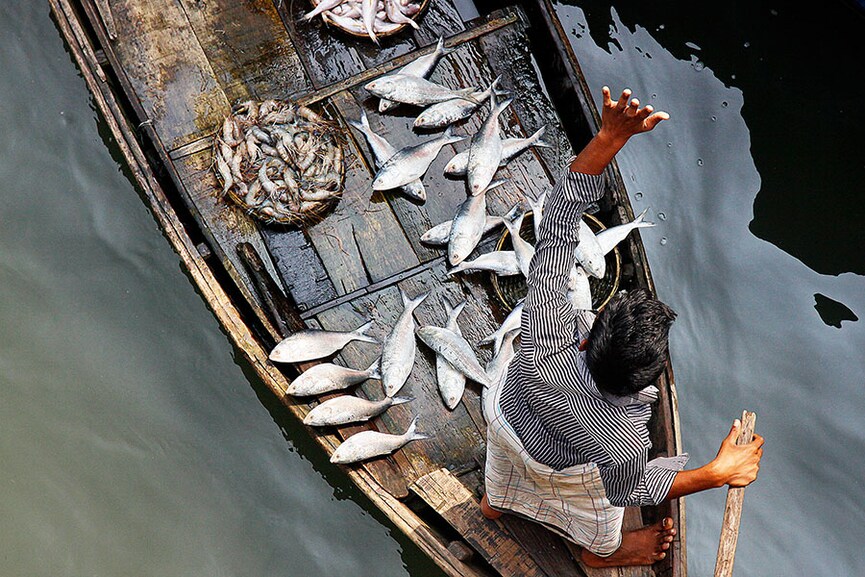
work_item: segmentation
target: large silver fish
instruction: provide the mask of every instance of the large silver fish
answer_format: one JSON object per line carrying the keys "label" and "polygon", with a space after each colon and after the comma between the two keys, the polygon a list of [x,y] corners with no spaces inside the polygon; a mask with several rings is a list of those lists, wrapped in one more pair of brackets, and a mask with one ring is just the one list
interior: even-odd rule
{"label": "large silver fish", "polygon": [[575,265],[570,271],[567,288],[567,296],[571,303],[573,310],[592,310],[592,295],[588,276],[584,268],[580,265]]}
{"label": "large silver fish", "polygon": [[502,141],[499,131],[499,117],[503,110],[509,106],[513,99],[507,99],[500,104],[496,105],[495,96],[490,94],[490,113],[476,133],[472,136],[467,167],[467,176],[470,195],[478,195],[485,190],[493,179],[502,159]]}
{"label": "large silver fish", "polygon": [[535,248],[521,236],[520,231],[525,214],[524,212],[513,221],[507,220],[504,223],[510,234],[512,244],[520,270],[524,276],[528,277],[530,263],[535,253]]}
{"label": "large silver fish", "polygon": [[475,259],[470,261],[466,260],[451,268],[447,273],[449,276],[460,272],[471,271],[485,271],[492,272],[500,276],[509,276],[521,274],[521,270],[516,255],[515,251],[492,251],[492,252],[481,254]]}
{"label": "large silver fish", "polygon": [[647,208],[635,218],[632,222],[608,228],[601,231],[595,236],[603,254],[609,253],[617,245],[626,238],[631,231],[637,228],[654,227],[655,223],[644,221],[644,217],[649,209]]}
{"label": "large silver fish", "polygon": [[405,433],[401,435],[397,435],[372,431],[363,431],[353,435],[347,439],[335,450],[330,459],[330,463],[344,464],[357,462],[392,453],[411,441],[430,438],[428,436],[416,432],[417,417],[415,417]]}
{"label": "large silver fish", "polygon": [[301,330],[288,336],[275,346],[269,356],[270,360],[283,363],[296,363],[325,357],[343,348],[350,342],[356,340],[372,343],[378,343],[377,339],[364,334],[374,323],[370,321],[353,331],[345,332],[310,329]]}
{"label": "large silver fish", "polygon": [[493,344],[493,349],[494,355],[498,354],[501,347],[504,336],[512,331],[519,330],[521,326],[522,313],[524,308],[524,300],[521,300],[509,314],[498,329],[480,341],[477,345],[482,345]]}
{"label": "large silver fish", "polygon": [[[502,141],[502,157],[499,167],[504,166],[514,158],[532,146],[545,147],[550,147],[549,144],[541,140],[546,127],[541,127],[532,136],[525,138],[507,138]],[[467,172],[469,150],[456,154],[446,166],[444,172],[447,176],[465,176]]]}
{"label": "large silver fish", "polygon": [[[361,110],[361,116],[359,121],[349,120],[349,123],[360,131],[366,139],[373,153],[376,166],[378,169],[388,161],[397,151],[384,137],[374,132],[369,123],[368,118],[364,110]],[[424,185],[420,179],[416,179],[399,188],[406,195],[422,203],[426,201],[426,193]]]}
{"label": "large silver fish", "polygon": [[501,77],[497,77],[485,91],[472,93],[471,100],[456,98],[432,105],[425,109],[415,120],[413,124],[414,128],[442,128],[471,116],[474,112],[494,91]]}
{"label": "large silver fish", "polygon": [[536,242],[540,237],[540,226],[543,215],[543,207],[546,199],[547,191],[545,190],[535,199],[527,197],[526,199],[529,205],[529,209],[532,213],[535,238]]}
{"label": "large silver fish", "polygon": [[[439,39],[435,49],[432,53],[421,56],[410,62],[395,72],[398,74],[428,78],[439,61],[442,57],[452,52],[454,50],[444,48],[444,38],[442,35]],[[378,108],[379,112],[383,113],[390,109],[399,105],[401,103],[385,99],[381,99]]]}
{"label": "large silver fish", "polygon": [[344,389],[360,383],[368,379],[380,379],[379,366],[379,360],[377,360],[365,370],[359,370],[330,363],[320,363],[309,368],[291,382],[286,392],[293,396],[311,396]]}
{"label": "large silver fish", "polygon": [[416,334],[428,347],[448,360],[452,366],[463,373],[468,378],[485,386],[489,386],[489,381],[470,346],[463,337],[445,328],[433,326],[425,326],[418,329]]}
{"label": "large silver fish", "polygon": [[364,422],[383,413],[391,406],[410,402],[410,398],[390,397],[385,397],[377,402],[351,395],[341,395],[325,401],[313,408],[303,419],[304,424],[312,426],[334,426],[358,422]]}
{"label": "large silver fish", "polygon": [[464,136],[455,136],[449,127],[443,134],[438,137],[420,144],[406,147],[398,151],[382,165],[376,175],[372,186],[374,190],[387,190],[404,186],[420,178],[428,169],[444,146],[464,139]]}
{"label": "large silver fish", "polygon": [[448,239],[448,262],[452,265],[456,265],[463,261],[474,249],[482,237],[486,218],[486,196],[483,192],[476,196],[469,196],[458,208],[452,224]]}
{"label": "large silver fish", "polygon": [[[426,244],[435,245],[443,245],[447,244],[453,221],[449,220],[439,224],[429,229],[420,237],[420,241]],[[499,216],[486,215],[483,229],[482,236],[503,224],[503,218]]]}
{"label": "large silver fish", "polygon": [[[446,407],[450,410],[454,410],[462,398],[465,389],[466,377],[457,369],[441,354],[436,354],[436,372],[439,391]],[[455,307],[451,307],[449,303],[445,302],[447,321],[445,328],[460,336],[462,335],[461,330],[457,322],[457,318],[467,304],[465,300]]]}
{"label": "large silver fish", "polygon": [[584,267],[587,273],[597,278],[603,278],[605,274],[606,264],[603,251],[590,227],[582,218],[579,223],[578,238],[578,243],[574,253],[576,261]]}
{"label": "large silver fish", "polygon": [[424,293],[413,299],[409,298],[400,287],[399,292],[403,304],[404,310],[398,318],[390,334],[386,337],[382,346],[381,367],[382,382],[387,396],[392,397],[400,390],[405,383],[414,365],[416,346],[414,335],[415,324],[412,312],[425,300],[429,293]]}
{"label": "large silver fish", "polygon": [[455,98],[462,98],[471,99],[471,94],[477,91],[475,87],[454,90],[442,85],[415,76],[400,74],[392,74],[380,77],[366,84],[365,88],[375,96],[402,103],[422,106],[426,106]]}

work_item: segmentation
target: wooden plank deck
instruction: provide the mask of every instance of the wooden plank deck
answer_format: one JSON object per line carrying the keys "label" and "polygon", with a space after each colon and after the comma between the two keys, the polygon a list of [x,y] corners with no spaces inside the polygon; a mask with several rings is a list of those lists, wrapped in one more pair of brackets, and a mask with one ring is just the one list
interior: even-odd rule
{"label": "wooden plank deck", "polygon": [[[78,0],[111,67],[117,83],[166,172],[242,302],[235,303],[254,314],[258,342],[243,340],[242,348],[278,396],[301,418],[314,404],[285,397],[284,389],[292,367],[275,367],[266,360],[266,349],[298,323],[334,330],[352,330],[370,318],[376,321],[371,334],[383,339],[402,310],[397,287],[412,295],[430,292],[414,316],[418,324],[445,325],[445,303],[469,302],[459,321],[467,340],[474,344],[497,327],[507,313],[494,294],[487,275],[447,276],[444,251],[420,244],[419,237],[431,226],[451,218],[466,195],[465,181],[443,177],[443,168],[453,154],[467,148],[465,141],[445,148],[424,178],[429,200],[422,205],[390,192],[372,192],[373,161],[365,140],[347,124],[365,110],[373,127],[398,148],[433,136],[411,130],[416,110],[402,106],[385,115],[377,114],[377,102],[361,86],[430,50],[441,33],[454,51],[438,65],[431,79],[456,88],[473,85],[484,88],[501,75],[500,87],[516,99],[502,117],[503,134],[522,138],[545,126],[544,140],[554,147],[527,151],[497,173],[510,182],[488,194],[489,213],[505,214],[513,205],[548,188],[572,150],[568,136],[537,75],[521,10],[506,9],[466,24],[450,0],[435,0],[421,19],[422,28],[388,38],[381,49],[313,22],[297,21],[307,7],[304,2],[209,0],[113,0],[101,3],[102,15],[93,0]],[[399,502],[409,497],[408,486],[473,545],[497,575],[583,575],[562,540],[540,526],[511,518],[493,525],[511,549],[496,555],[489,523],[475,511],[485,453],[485,427],[480,409],[480,387],[469,382],[463,401],[453,412],[444,407],[436,386],[434,356],[420,343],[411,378],[402,393],[414,401],[394,407],[370,424],[316,432],[318,439],[328,450],[361,428],[403,433],[414,415],[420,415],[419,429],[434,437],[410,444],[392,456],[345,469],[366,493],[451,575],[490,575],[489,566],[466,564],[445,551],[442,537]],[[321,222],[304,230],[261,224],[220,198],[211,158],[211,140],[232,105],[246,99],[293,98],[311,106],[347,129],[345,191],[337,209]],[[347,366],[366,367],[375,359],[376,347],[354,343],[336,357]],[[361,384],[357,393],[372,399],[384,395],[379,381]],[[471,135],[478,127],[486,111],[455,127],[457,133]],[[445,509],[436,495],[456,495],[459,507]],[[292,319],[272,298],[290,301],[297,309]],[[116,39],[105,28],[105,5],[110,7]],[[243,253],[254,253],[261,267],[250,267]],[[477,350],[482,365],[489,358],[489,350]],[[532,555],[515,561],[520,546]],[[482,243],[485,250],[496,240],[492,234]]]}

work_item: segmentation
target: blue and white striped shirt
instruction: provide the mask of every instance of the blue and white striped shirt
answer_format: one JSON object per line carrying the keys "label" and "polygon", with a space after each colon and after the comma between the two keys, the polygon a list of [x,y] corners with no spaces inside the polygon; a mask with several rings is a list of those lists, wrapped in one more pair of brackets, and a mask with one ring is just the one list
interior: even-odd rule
{"label": "blue and white striped shirt", "polygon": [[597,465],[609,500],[615,506],[637,506],[660,503],[668,493],[676,474],[687,462],[687,455],[648,461],[648,452],[651,447],[647,424],[651,414],[650,402],[657,398],[657,389],[649,386],[634,397],[617,397],[598,391],[585,362],[585,353],[578,351],[579,344],[588,334],[595,315],[589,311],[574,311],[566,294],[570,269],[574,262],[574,250],[577,245],[579,222],[588,204],[603,196],[604,177],[571,172],[568,165],[545,204],[535,254],[530,266],[527,295],[523,313],[520,351],[510,366],[500,401],[503,415],[516,432],[529,454],[537,461],[557,470],[591,461]]}

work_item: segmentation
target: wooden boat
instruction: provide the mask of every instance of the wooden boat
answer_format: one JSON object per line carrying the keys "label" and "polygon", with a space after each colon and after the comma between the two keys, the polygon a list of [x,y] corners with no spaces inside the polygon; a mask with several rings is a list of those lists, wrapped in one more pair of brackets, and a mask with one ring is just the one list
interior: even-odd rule
{"label": "wooden boat", "polygon": [[[265,0],[50,0],[51,8],[112,135],[142,193],[193,280],[238,350],[276,397],[299,419],[312,408],[308,401],[285,395],[291,379],[308,366],[275,366],[267,354],[284,335],[305,326],[347,331],[374,317],[374,336],[384,336],[401,310],[397,286],[412,295],[428,290],[431,294],[415,314],[419,324],[444,325],[444,301],[469,300],[463,333],[474,344],[498,326],[506,312],[483,274],[448,279],[443,253],[419,243],[419,236],[432,225],[449,219],[466,194],[463,182],[441,177],[448,154],[442,154],[423,179],[431,193],[425,205],[371,191],[372,159],[363,139],[352,131],[346,142],[345,194],[334,213],[306,230],[261,224],[221,199],[211,164],[212,136],[235,101],[288,97],[318,110],[343,126],[365,107],[376,129],[398,147],[415,141],[407,114],[374,115],[375,102],[362,90],[363,83],[431,50],[440,33],[455,51],[438,66],[433,79],[456,87],[468,84],[486,85],[497,75],[516,98],[503,125],[508,136],[525,136],[546,125],[546,140],[556,146],[523,154],[501,171],[512,179],[489,198],[490,213],[502,214],[525,195],[535,196],[550,185],[569,154],[589,139],[599,121],[574,55],[548,0],[518,8],[501,9],[467,22],[450,0],[433,0],[421,18],[422,28],[389,38],[381,50],[313,23],[298,23],[303,4]],[[627,511],[627,523],[637,526],[670,514],[680,531],[667,560],[648,568],[594,572],[579,565],[574,547],[542,527],[509,515],[492,522],[479,515],[478,503],[483,481],[485,430],[477,388],[468,387],[462,403],[450,413],[438,397],[431,353],[421,346],[408,389],[415,401],[392,408],[369,425],[309,431],[325,452],[331,453],[345,437],[366,428],[402,433],[414,415],[420,415],[420,429],[435,437],[410,444],[392,456],[345,468],[346,474],[374,504],[450,576],[686,575],[683,503]],[[679,449],[676,397],[671,370],[661,381],[662,397],[652,424],[655,452],[675,455]],[[625,188],[614,164],[607,173],[608,190],[595,216],[609,226],[634,218]],[[654,289],[640,238],[633,234],[622,246],[621,286]],[[373,347],[351,344],[339,356],[344,365],[367,367],[378,352]],[[358,394],[380,398],[381,385],[375,380],[362,385]],[[473,118],[458,130],[471,134],[478,126]],[[498,238],[490,235],[478,250],[486,253]]]}

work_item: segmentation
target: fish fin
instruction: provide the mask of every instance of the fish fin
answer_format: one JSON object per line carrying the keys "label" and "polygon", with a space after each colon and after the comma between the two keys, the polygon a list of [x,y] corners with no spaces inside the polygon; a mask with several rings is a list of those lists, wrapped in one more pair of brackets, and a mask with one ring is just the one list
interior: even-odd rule
{"label": "fish fin", "polygon": [[352,332],[355,336],[356,340],[377,344],[380,342],[373,337],[365,334],[365,333],[374,323],[373,319],[366,323]]}
{"label": "fish fin", "polygon": [[412,401],[415,399],[412,397],[392,397],[392,402],[391,406],[407,403]]}
{"label": "fish fin", "polygon": [[453,126],[450,124],[440,138],[444,140],[449,144],[461,141],[467,138],[467,136],[461,136],[453,134]]}
{"label": "fish fin", "polygon": [[380,371],[380,364],[381,358],[378,356],[366,370],[369,376],[368,379],[373,379],[380,380],[382,377]]}

